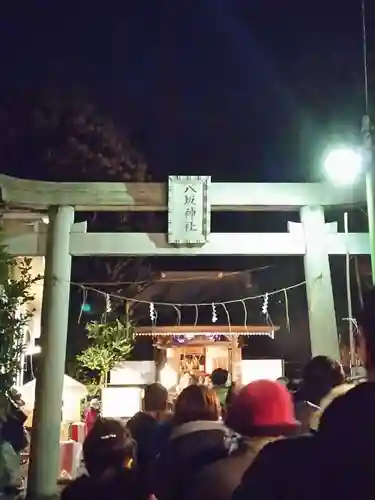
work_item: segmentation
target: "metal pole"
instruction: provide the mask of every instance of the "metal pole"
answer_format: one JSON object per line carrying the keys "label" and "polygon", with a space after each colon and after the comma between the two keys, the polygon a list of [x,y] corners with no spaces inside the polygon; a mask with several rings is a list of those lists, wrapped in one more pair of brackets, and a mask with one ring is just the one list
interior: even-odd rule
{"label": "metal pole", "polygon": [[375,185],[375,177],[373,161],[372,126],[369,114],[369,96],[368,73],[368,51],[367,34],[366,11],[366,0],[361,0],[362,39],[363,45],[363,65],[365,109],[365,113],[362,119],[363,150],[366,170],[366,192],[367,206],[368,222],[370,245],[372,280],[373,285],[375,285]]}
{"label": "metal pole", "polygon": [[[355,346],[354,339],[353,318],[352,301],[351,290],[350,267],[350,256],[348,247],[347,245],[346,260],[346,283],[347,301],[348,313],[349,331],[350,353],[350,369],[351,377],[353,374],[353,368],[355,364]],[[348,212],[344,212],[344,230],[346,239],[346,243],[348,240],[349,229],[348,218]]]}
{"label": "metal pole", "polygon": [[363,144],[366,170],[366,196],[367,204],[368,224],[370,244],[372,279],[373,285],[375,285],[375,195],[375,175],[373,161],[373,149],[371,131],[371,123],[369,115],[364,115],[362,121]]}
{"label": "metal pole", "polygon": [[26,326],[24,330],[23,343],[23,348],[22,353],[20,359],[20,364],[19,371],[17,375],[17,384],[18,388],[22,388],[23,386],[26,357],[25,350],[27,346],[28,329]]}
{"label": "metal pole", "polygon": [[20,368],[17,377],[17,386],[18,388],[22,388],[23,387],[24,375],[25,367],[25,363],[26,357],[24,353],[22,353],[20,360]]}
{"label": "metal pole", "polygon": [[358,299],[361,309],[363,306],[363,299],[362,286],[360,273],[358,261],[358,256],[354,256],[354,261],[355,275],[357,287]]}
{"label": "metal pole", "polygon": [[57,479],[60,455],[61,414],[68,320],[71,266],[70,245],[70,233],[74,220],[74,208],[69,206],[51,208],[47,239],[42,309],[41,356],[41,368],[36,381],[35,402],[28,482],[28,499],[52,497],[57,493]]}

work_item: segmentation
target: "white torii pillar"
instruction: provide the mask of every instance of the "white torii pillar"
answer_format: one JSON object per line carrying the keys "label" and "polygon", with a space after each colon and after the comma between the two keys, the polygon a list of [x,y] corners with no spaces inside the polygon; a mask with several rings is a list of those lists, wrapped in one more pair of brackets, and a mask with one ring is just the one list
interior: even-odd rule
{"label": "white torii pillar", "polygon": [[57,480],[60,452],[60,440],[63,384],[65,369],[66,346],[68,322],[71,268],[70,241],[70,235],[74,221],[74,208],[70,206],[50,208],[47,241],[42,311],[41,354],[41,367],[37,377],[35,395],[35,405],[28,480],[27,498],[38,499],[54,497],[57,492]]}
{"label": "white torii pillar", "polygon": [[324,211],[323,206],[304,206],[300,212],[303,231],[305,236],[306,250],[304,262],[308,307],[311,349],[312,357],[323,354],[327,355],[336,360],[340,360],[340,353],[334,302],[328,253],[326,243],[328,224],[325,224]]}

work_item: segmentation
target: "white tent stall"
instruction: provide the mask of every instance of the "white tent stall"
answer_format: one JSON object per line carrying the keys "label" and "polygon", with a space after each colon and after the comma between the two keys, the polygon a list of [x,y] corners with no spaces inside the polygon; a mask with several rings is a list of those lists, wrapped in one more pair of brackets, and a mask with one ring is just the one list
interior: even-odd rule
{"label": "white tent stall", "polygon": [[[80,421],[80,403],[83,398],[87,396],[87,389],[84,385],[72,378],[64,374],[62,409],[63,422],[73,422]],[[19,390],[25,403],[25,410],[29,412],[33,411],[35,402],[35,389],[36,379],[34,379],[27,383],[22,387]]]}

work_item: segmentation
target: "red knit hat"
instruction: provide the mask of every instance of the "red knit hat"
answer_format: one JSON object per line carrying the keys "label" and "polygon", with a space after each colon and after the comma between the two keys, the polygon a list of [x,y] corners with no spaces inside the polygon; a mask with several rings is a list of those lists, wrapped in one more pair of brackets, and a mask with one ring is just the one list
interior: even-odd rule
{"label": "red knit hat", "polygon": [[236,431],[246,435],[277,435],[292,431],[299,427],[300,423],[295,420],[294,407],[291,396],[286,387],[279,383],[269,380],[258,380],[251,383],[244,387],[234,399],[233,404],[229,410],[228,415],[227,423]]}

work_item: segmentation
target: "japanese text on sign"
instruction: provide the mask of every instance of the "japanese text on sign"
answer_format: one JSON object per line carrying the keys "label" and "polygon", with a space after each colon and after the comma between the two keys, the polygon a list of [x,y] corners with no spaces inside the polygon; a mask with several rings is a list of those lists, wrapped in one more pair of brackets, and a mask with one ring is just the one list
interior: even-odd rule
{"label": "japanese text on sign", "polygon": [[168,188],[168,243],[180,245],[200,245],[206,243],[210,230],[210,209],[208,201],[208,188],[210,181],[210,177],[186,176],[170,176]]}
{"label": "japanese text on sign", "polygon": [[186,185],[184,193],[184,203],[185,211],[184,209],[185,221],[185,229],[186,233],[194,232],[197,231],[196,218],[197,213],[196,204],[196,194],[197,190],[191,185]]}

